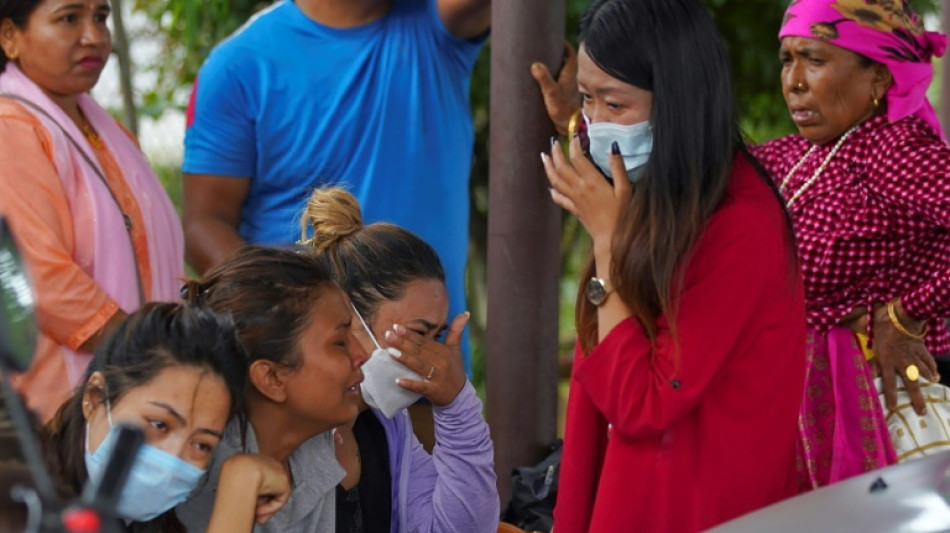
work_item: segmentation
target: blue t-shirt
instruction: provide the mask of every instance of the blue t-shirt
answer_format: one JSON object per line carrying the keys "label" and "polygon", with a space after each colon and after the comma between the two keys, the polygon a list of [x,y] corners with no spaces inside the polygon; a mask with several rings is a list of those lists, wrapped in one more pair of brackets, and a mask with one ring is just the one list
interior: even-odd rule
{"label": "blue t-shirt", "polygon": [[411,230],[436,248],[446,272],[451,318],[465,310],[464,277],[467,254],[469,215],[469,181],[474,139],[469,100],[470,75],[483,41],[468,41],[451,36],[439,16],[435,0],[393,0],[389,13],[374,22],[351,29],[329,28],[310,19],[291,1],[281,1],[253,18],[212,52],[199,73],[192,122],[186,134],[183,172],[250,178],[250,193],[242,209],[239,233],[248,242],[271,244],[294,242],[299,238],[299,218],[314,187],[327,184],[345,186],[361,201],[365,223],[387,221]]}

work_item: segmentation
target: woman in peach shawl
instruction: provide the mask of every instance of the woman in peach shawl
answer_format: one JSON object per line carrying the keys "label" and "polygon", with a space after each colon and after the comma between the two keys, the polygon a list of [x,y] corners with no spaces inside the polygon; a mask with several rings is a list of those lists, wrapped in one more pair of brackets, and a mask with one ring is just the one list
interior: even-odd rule
{"label": "woman in peach shawl", "polygon": [[0,192],[0,210],[18,237],[37,290],[41,335],[32,370],[16,379],[16,385],[43,419],[48,419],[83,374],[91,352],[111,329],[146,300],[175,300],[183,273],[183,233],[173,206],[131,135],[87,94],[96,83],[111,51],[111,38],[106,22],[111,11],[107,0],[10,0],[0,3]]}

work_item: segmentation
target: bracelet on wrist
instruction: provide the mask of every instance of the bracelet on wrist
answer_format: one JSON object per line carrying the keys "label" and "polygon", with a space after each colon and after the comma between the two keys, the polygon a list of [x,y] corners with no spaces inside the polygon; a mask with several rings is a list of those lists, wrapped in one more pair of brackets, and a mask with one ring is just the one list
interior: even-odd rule
{"label": "bracelet on wrist", "polygon": [[921,331],[916,334],[908,330],[900,321],[897,314],[894,301],[892,301],[887,304],[887,314],[893,326],[902,334],[907,337],[917,340],[922,340],[926,336],[928,329],[926,322]]}

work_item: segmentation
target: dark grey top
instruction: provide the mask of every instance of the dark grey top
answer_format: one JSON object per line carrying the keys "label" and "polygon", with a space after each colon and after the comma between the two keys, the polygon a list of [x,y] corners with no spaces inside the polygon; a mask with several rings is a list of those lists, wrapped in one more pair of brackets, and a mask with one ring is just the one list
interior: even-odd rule
{"label": "dark grey top", "polygon": [[[255,526],[254,533],[335,533],[335,487],[344,477],[344,471],[337,461],[331,432],[325,432],[305,441],[290,457],[290,468],[295,480],[290,498],[283,508],[265,524]],[[190,499],[176,508],[177,514],[189,532],[202,532],[206,530],[212,513],[221,465],[228,457],[240,453],[258,453],[258,445],[254,429],[248,424],[246,438],[246,448],[241,446],[240,429],[236,420],[232,420],[226,429],[224,437],[215,451],[214,461],[208,479]]]}

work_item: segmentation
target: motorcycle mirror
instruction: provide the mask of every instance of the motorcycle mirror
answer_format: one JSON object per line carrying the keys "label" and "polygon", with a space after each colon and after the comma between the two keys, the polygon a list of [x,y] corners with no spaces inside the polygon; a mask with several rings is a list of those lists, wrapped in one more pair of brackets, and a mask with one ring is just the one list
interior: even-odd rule
{"label": "motorcycle mirror", "polygon": [[35,313],[35,299],[33,287],[20,255],[19,249],[6,221],[0,215],[0,369],[25,372],[31,364],[36,344],[37,331]]}

